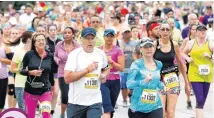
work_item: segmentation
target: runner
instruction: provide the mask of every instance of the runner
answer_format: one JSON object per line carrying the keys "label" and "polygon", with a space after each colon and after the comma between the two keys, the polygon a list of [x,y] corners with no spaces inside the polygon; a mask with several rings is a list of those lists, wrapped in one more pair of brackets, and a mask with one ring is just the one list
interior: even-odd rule
{"label": "runner", "polygon": [[[166,93],[166,92],[161,91],[161,96],[163,107],[164,113],[164,117],[170,118],[174,118],[175,116],[175,110],[178,97],[180,93],[180,84],[178,76],[178,65],[180,68],[182,76],[183,74],[185,85],[185,92],[189,95],[190,90],[188,82],[188,79],[185,70],[185,68],[182,62],[180,50],[178,44],[170,39],[171,34],[170,31],[171,30],[169,25],[167,22],[163,22],[160,26],[160,30],[159,35],[160,33],[160,39],[158,39],[155,45],[155,49],[156,49],[154,56],[155,59],[160,61],[163,63],[163,67],[161,70],[161,80],[169,89],[170,87],[170,91]],[[178,64],[176,65],[174,64],[174,60],[176,59]],[[172,81],[171,78],[174,78]]]}
{"label": "runner", "polygon": [[106,79],[106,83],[101,84],[101,88],[103,104],[104,112],[103,118],[113,118],[114,109],[120,92],[120,71],[121,73],[124,69],[124,63],[125,63],[123,51],[117,46],[114,45],[114,41],[116,37],[116,34],[113,29],[107,29],[104,31],[104,35],[105,45],[100,48],[106,53],[110,70],[110,74],[108,75]]}
{"label": "runner", "polygon": [[[53,63],[51,71],[52,69],[52,72],[48,75],[50,75],[49,79],[51,80],[55,80],[54,81],[55,84],[51,86],[54,86],[53,97],[51,104],[53,105],[51,105],[52,107],[51,113],[53,116],[54,112],[55,109],[58,96],[59,89],[59,85],[57,75],[58,66],[57,65],[54,61]],[[57,26],[55,24],[52,24],[48,25],[48,30],[47,28],[49,36],[47,39],[46,49],[52,53],[54,53],[56,44],[62,40],[58,38],[57,37]]]}
{"label": "runner", "polygon": [[168,18],[167,21],[170,26],[171,31],[172,35],[171,33],[172,36],[171,36],[173,40],[174,41],[176,41],[180,46],[182,42],[183,41],[181,33],[181,31],[175,27],[174,19],[172,18]]}
{"label": "runner", "polygon": [[19,50],[15,51],[12,61],[10,67],[11,65],[11,72],[15,73],[16,74],[15,79],[15,92],[16,98],[18,105],[19,108],[25,111],[26,109],[25,110],[24,95],[24,90],[26,79],[27,79],[26,76],[20,75],[20,73],[19,72],[23,57],[24,57],[25,53],[31,49],[31,39],[33,32],[29,31],[25,31],[27,32],[24,32],[22,36],[18,39],[17,43],[18,45],[18,42],[22,42],[24,45],[24,46],[19,48]]}
{"label": "runner", "polygon": [[35,114],[37,106],[39,100],[40,110],[41,113],[43,118],[51,118],[50,111],[51,113],[51,106],[52,94],[53,94],[51,90],[53,87],[54,83],[50,83],[55,81],[54,80],[50,81],[49,78],[49,73],[51,72],[53,60],[53,55],[49,52],[45,50],[46,44],[46,40],[45,35],[41,34],[35,34],[32,39],[32,50],[27,52],[24,57],[23,59],[21,68],[20,73],[23,75],[27,76],[27,80],[25,84],[24,95],[24,99],[26,107],[26,111],[28,115],[29,118],[35,118]]}
{"label": "runner", "polygon": [[45,35],[46,37],[46,26],[42,25],[38,25],[36,29],[36,33]]}
{"label": "runner", "polygon": [[[13,27],[13,29],[12,27],[10,33],[10,37],[9,39],[4,41],[4,45],[8,47],[9,48],[11,52],[7,55],[10,55],[7,57],[11,60],[12,60],[14,53],[14,52],[18,50],[20,46],[20,44],[19,46],[20,42],[17,42],[17,40],[19,36],[19,32],[17,27]],[[8,104],[8,108],[15,108],[16,106],[16,102],[15,87],[14,82],[15,84],[15,74],[11,72],[10,67],[11,66],[7,66],[9,67],[8,78],[8,94],[7,98]]]}
{"label": "runner", "polygon": [[159,30],[159,26],[160,24],[156,21],[149,21],[146,26],[147,31],[148,35],[148,37],[152,40],[157,40],[159,37],[159,33],[158,35]]}
{"label": "runner", "polygon": [[123,106],[126,107],[128,106],[127,98],[128,96],[128,90],[126,85],[128,73],[129,69],[131,65],[131,64],[134,60],[132,56],[132,54],[136,45],[137,45],[137,41],[135,40],[131,40],[131,29],[128,27],[124,28],[124,29],[122,33],[123,39],[121,40],[119,40],[119,45],[122,50],[123,50],[125,57],[125,66],[124,70],[121,74],[121,85],[123,100]]}
{"label": "runner", "polygon": [[132,28],[131,26],[131,30],[132,36],[131,40],[139,40],[139,31],[138,27],[133,26]]}
{"label": "runner", "polygon": [[6,47],[4,47],[2,37],[3,33],[1,29],[0,42],[0,62],[1,66],[0,71],[0,95],[1,93],[0,100],[0,114],[4,108],[6,100],[7,91],[8,81],[8,71],[7,64],[8,66],[11,62],[11,60],[9,60],[7,56],[9,56],[6,54],[10,53],[10,49]]}
{"label": "runner", "polygon": [[94,47],[95,45],[95,40],[96,32],[94,28],[89,27],[84,29],[83,30],[81,34],[82,46],[69,54],[65,67],[65,73],[64,71],[65,78],[65,82],[70,84],[69,87],[69,93],[68,97],[69,97],[67,109],[67,117],[70,118],[101,118],[102,112],[102,98],[100,88],[100,81],[105,83],[105,79],[108,73],[108,64],[106,54],[101,50]]}
{"label": "runner", "polygon": [[133,89],[133,94],[129,111],[128,112],[129,118],[163,118],[163,110],[160,97],[158,93],[158,89],[164,89],[164,85],[160,80],[160,72],[162,67],[162,63],[160,61],[154,60],[153,56],[154,52],[154,44],[152,40],[150,39],[145,39],[143,40],[142,40],[140,45],[143,56],[143,58],[139,59],[132,63],[131,68],[130,68],[127,82],[127,86],[129,89]]}
{"label": "runner", "polygon": [[[212,72],[213,66],[212,60],[214,60],[214,46],[212,45],[214,42],[206,38],[206,33],[207,29],[206,26],[202,25],[198,25],[196,30],[197,38],[194,40],[190,40],[187,44],[183,51],[186,55],[186,59],[189,63],[189,69],[188,76],[195,94],[196,100],[196,118],[203,118],[204,116],[203,108],[206,101],[210,86],[211,81],[212,83],[213,70]],[[188,55],[189,53],[190,57]]]}
{"label": "runner", "polygon": [[54,59],[57,65],[58,65],[58,69],[57,76],[59,80],[59,86],[61,93],[61,114],[60,118],[64,118],[65,115],[64,114],[67,107],[68,100],[68,96],[69,84],[66,84],[64,78],[64,69],[69,53],[73,51],[75,49],[79,47],[79,46],[73,37],[75,34],[74,29],[70,27],[67,27],[64,31],[64,41],[60,41],[56,46],[54,55]]}
{"label": "runner", "polygon": [[188,15],[188,26],[183,29],[182,32],[182,37],[183,39],[187,38],[189,33],[190,27],[190,26],[194,24],[198,24],[198,18],[196,14],[194,13],[192,13]]}
{"label": "runner", "polygon": [[91,19],[91,27],[93,27],[96,31],[96,45],[94,46],[99,47],[103,45],[104,45],[103,33],[104,31],[102,27],[101,26],[101,18],[97,16],[93,16]]}
{"label": "runner", "polygon": [[[181,50],[182,51],[183,51],[185,47],[188,42],[188,41],[193,40],[195,40],[197,36],[196,34],[196,30],[197,26],[198,25],[194,24],[190,26],[190,30],[187,38],[185,39],[184,40],[180,48]],[[187,96],[187,109],[192,109],[192,104],[191,103],[190,96],[189,95],[185,95]],[[188,75],[189,68],[189,64],[186,60],[186,72]],[[193,93],[191,89],[191,95],[195,94]],[[191,87],[191,83],[189,83],[190,85]],[[189,54],[188,56],[190,56]]]}

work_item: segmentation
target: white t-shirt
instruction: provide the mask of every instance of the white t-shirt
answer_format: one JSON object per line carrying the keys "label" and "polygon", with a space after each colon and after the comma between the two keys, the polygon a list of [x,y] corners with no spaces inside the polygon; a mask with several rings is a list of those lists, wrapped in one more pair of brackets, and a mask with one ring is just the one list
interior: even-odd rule
{"label": "white t-shirt", "polygon": [[93,104],[100,103],[102,102],[102,98],[100,88],[100,81],[98,77],[99,77],[101,73],[101,69],[107,67],[108,64],[106,54],[101,50],[97,48],[94,48],[94,51],[91,53],[87,53],[82,49],[84,48],[80,47],[73,51],[68,55],[68,58],[64,70],[66,70],[74,72],[82,71],[86,68],[87,68],[89,64],[91,64],[94,60],[94,62],[98,62],[98,69],[88,74],[84,77],[77,81],[70,83],[69,87],[68,102],[72,104],[76,104],[80,105],[89,106]]}
{"label": "white t-shirt", "polygon": [[31,27],[32,21],[34,18],[35,17],[37,16],[33,13],[32,13],[29,15],[28,15],[25,13],[21,15],[19,19],[20,19],[21,24],[27,26],[29,29]]}

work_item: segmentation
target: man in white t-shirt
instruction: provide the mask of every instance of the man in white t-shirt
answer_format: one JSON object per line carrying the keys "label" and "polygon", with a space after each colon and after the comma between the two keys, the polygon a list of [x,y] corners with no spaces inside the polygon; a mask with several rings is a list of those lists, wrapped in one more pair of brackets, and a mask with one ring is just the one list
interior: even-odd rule
{"label": "man in white t-shirt", "polygon": [[101,118],[102,112],[102,98],[100,88],[100,82],[104,83],[106,77],[109,72],[107,58],[105,53],[101,50],[95,47],[96,40],[95,42],[96,33],[95,28],[84,28],[81,34],[82,47],[78,48],[70,53],[67,60],[65,67],[65,72],[64,74],[65,78],[65,82],[70,84],[69,87],[68,101],[67,112],[67,117],[70,118]]}
{"label": "man in white t-shirt", "polygon": [[25,13],[20,16],[19,19],[22,25],[26,25],[28,29],[29,28],[30,28],[32,24],[32,20],[35,19],[33,18],[37,16],[33,13],[33,7],[31,5],[27,5],[25,11]]}

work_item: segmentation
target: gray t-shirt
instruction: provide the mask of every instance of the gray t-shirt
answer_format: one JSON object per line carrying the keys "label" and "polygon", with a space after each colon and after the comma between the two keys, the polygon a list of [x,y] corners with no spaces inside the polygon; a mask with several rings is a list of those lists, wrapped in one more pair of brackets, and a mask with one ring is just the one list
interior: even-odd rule
{"label": "gray t-shirt", "polygon": [[137,44],[137,41],[135,40],[131,40],[127,43],[122,40],[120,40],[119,43],[120,48],[123,50],[125,57],[125,65],[124,72],[127,73],[128,73],[129,69],[131,65],[134,60],[132,56],[132,54]]}

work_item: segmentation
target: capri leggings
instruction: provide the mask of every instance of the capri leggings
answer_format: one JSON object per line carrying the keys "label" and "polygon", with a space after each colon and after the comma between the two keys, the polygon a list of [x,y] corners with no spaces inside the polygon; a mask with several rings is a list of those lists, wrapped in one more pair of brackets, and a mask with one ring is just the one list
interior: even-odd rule
{"label": "capri leggings", "polygon": [[192,87],[196,97],[196,108],[203,109],[204,105],[206,101],[210,86],[210,83],[204,82],[191,82]]}
{"label": "capri leggings", "polygon": [[69,88],[69,84],[66,84],[64,78],[65,77],[61,77],[57,80],[59,81],[59,86],[61,93],[61,103],[63,104],[67,104],[68,102],[68,94]]}
{"label": "capri leggings", "polygon": [[44,103],[46,103],[46,105],[42,108],[45,108],[45,111],[41,113],[43,118],[51,118],[50,114],[51,110],[51,106],[52,96],[53,93],[50,91],[48,91],[46,92],[41,95],[33,95],[29,93],[25,92],[24,94],[24,98],[26,107],[26,111],[28,115],[28,118],[35,118],[35,114],[38,102],[40,102],[40,106],[41,105]]}
{"label": "capri leggings", "polygon": [[6,79],[0,79],[0,95],[1,93],[0,98],[0,109],[3,109],[5,104],[7,90],[8,80],[8,78],[4,78]]}

